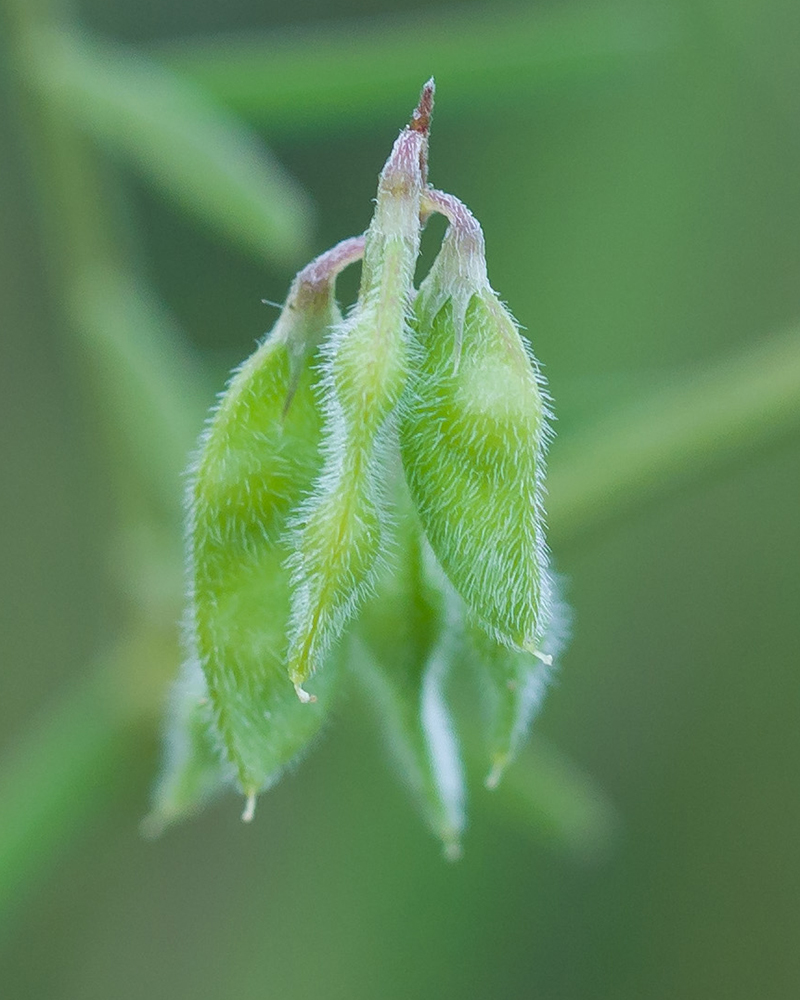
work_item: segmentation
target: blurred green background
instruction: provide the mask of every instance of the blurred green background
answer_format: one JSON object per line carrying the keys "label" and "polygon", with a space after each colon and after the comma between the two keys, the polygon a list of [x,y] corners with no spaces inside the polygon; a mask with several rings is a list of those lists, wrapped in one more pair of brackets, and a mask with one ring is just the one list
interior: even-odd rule
{"label": "blurred green background", "polygon": [[[800,437],[796,424],[752,451],[683,479],[650,502],[553,543],[574,612],[574,635],[536,731],[590,776],[618,813],[619,834],[600,849],[577,851],[503,797],[474,784],[465,858],[448,866],[389,773],[368,721],[346,704],[320,748],[260,804],[256,824],[243,827],[233,798],[151,843],[137,833],[157,763],[156,728],[142,724],[112,773],[98,764],[99,809],[73,828],[65,822],[16,897],[0,938],[0,989],[4,997],[67,1000],[149,998],[631,998],[791,998],[800,994],[800,688]],[[77,14],[84,29],[133,46],[205,87],[255,129],[314,205],[306,243],[266,260],[187,214],[121,156],[105,158],[117,205],[112,237],[133,246],[144,278],[205,358],[210,372],[206,402],[273,319],[261,298],[280,299],[305,258],[368,225],[378,172],[428,73],[438,78],[430,179],[465,200],[485,227],[490,279],[527,329],[548,376],[558,416],[553,462],[602,417],[800,322],[800,8],[794,0],[713,0],[627,5],[564,1],[518,6],[231,0],[226,4],[84,0]],[[114,497],[98,400],[90,390],[85,353],[68,330],[41,223],[47,209],[12,47],[15,6],[9,2],[0,29],[0,468],[0,611],[4,651],[0,690],[0,760],[11,759],[41,713],[67,693],[125,621]],[[0,797],[0,825],[14,821]]]}

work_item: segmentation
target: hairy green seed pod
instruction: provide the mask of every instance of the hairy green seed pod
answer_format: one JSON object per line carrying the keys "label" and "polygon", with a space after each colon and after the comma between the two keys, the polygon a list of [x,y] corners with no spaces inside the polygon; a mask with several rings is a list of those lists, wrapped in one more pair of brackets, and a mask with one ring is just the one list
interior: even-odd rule
{"label": "hairy green seed pod", "polygon": [[319,448],[321,420],[313,385],[316,375],[306,360],[329,327],[340,319],[331,288],[338,269],[360,256],[363,240],[352,240],[339,245],[299,274],[273,332],[234,374],[204,434],[188,491],[188,523],[190,602],[187,631],[190,654],[200,662],[206,678],[216,726],[227,759],[234,765],[239,786],[249,798],[245,818],[251,818],[255,794],[273,784],[287,764],[308,744],[321,725],[335,676],[329,671],[315,708],[302,712],[286,675],[286,632],[289,615],[290,588],[285,533],[290,512],[310,489],[322,463]]}
{"label": "hairy green seed pod", "polygon": [[142,824],[143,833],[155,837],[168,826],[195,813],[210,799],[233,782],[233,768],[223,759],[213,719],[205,676],[198,662],[187,658],[170,694],[164,743],[164,762],[153,794],[151,811]]}
{"label": "hairy green seed pod", "polygon": [[442,196],[452,221],[435,262],[416,299],[414,362],[402,411],[400,438],[407,480],[428,539],[447,576],[481,625],[501,644],[538,654],[549,619],[550,599],[542,505],[548,410],[538,366],[518,333],[517,325],[487,282],[481,228],[466,209],[449,196]]}
{"label": "hairy green seed pod", "polygon": [[313,674],[368,591],[379,568],[386,518],[381,481],[396,407],[404,388],[407,368],[407,320],[420,235],[419,217],[432,87],[425,89],[420,107],[428,106],[424,119],[416,118],[400,135],[380,176],[375,214],[366,235],[361,286],[358,301],[348,318],[334,331],[324,351],[325,424],[324,433],[325,465],[312,495],[297,514],[294,531],[294,584],[289,656],[290,676],[302,701],[311,700],[301,685]]}
{"label": "hairy green seed pod", "polygon": [[457,648],[459,621],[452,621],[457,613],[456,603],[445,594],[431,554],[403,483],[397,542],[379,580],[375,595],[367,600],[358,621],[358,644],[349,660],[372,709],[376,709],[381,729],[398,773],[410,791],[427,825],[443,844],[446,857],[454,859],[461,855],[461,837],[465,823],[463,766],[443,688]]}

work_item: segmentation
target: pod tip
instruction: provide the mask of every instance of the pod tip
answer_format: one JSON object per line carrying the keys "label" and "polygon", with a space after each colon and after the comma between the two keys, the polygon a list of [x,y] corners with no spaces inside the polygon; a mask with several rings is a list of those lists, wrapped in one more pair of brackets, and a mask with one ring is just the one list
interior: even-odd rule
{"label": "pod tip", "polygon": [[491,791],[495,790],[498,786],[508,764],[508,756],[505,754],[499,754],[494,757],[491,769],[484,782],[486,788]]}
{"label": "pod tip", "polygon": [[241,818],[243,823],[251,823],[254,817],[256,804],[256,796],[255,792],[249,792],[247,795],[244,809]]}
{"label": "pod tip", "polygon": [[423,87],[417,107],[413,113],[408,127],[413,131],[419,132],[425,136],[429,133],[432,114],[435,89],[435,83],[432,76]]}
{"label": "pod tip", "polygon": [[306,704],[317,702],[316,696],[308,692],[302,687],[300,683],[295,683],[294,685],[297,696],[301,703]]}
{"label": "pod tip", "polygon": [[523,644],[523,648],[534,656],[547,666],[552,666],[553,662],[553,657],[551,654],[547,654],[536,648],[536,647],[532,640]]}
{"label": "pod tip", "polygon": [[443,845],[443,852],[445,860],[449,862],[455,862],[461,859],[463,855],[463,849],[459,839],[446,839]]}

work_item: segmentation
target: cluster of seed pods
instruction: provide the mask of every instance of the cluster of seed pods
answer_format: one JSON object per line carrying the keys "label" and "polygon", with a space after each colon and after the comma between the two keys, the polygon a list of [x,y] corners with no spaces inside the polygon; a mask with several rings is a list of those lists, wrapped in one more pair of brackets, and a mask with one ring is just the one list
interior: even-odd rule
{"label": "cluster of seed pods", "polygon": [[[252,819],[256,800],[313,742],[348,676],[365,693],[401,775],[448,856],[458,856],[465,819],[464,769],[447,684],[462,667],[479,681],[487,785],[494,788],[521,745],[543,694],[557,645],[556,606],[543,525],[544,455],[548,432],[548,404],[538,367],[515,322],[488,282],[482,229],[463,203],[427,184],[427,147],[433,95],[431,80],[381,172],[374,216],[365,235],[344,241],[308,265],[295,279],[275,328],[232,376],[209,419],[191,470],[187,499],[188,603],[185,630],[186,658],[168,710],[165,764],[155,792],[150,828],[155,830],[196,809],[217,790],[233,785],[246,797],[244,819]],[[422,228],[432,212],[446,216],[449,225],[436,260],[418,290],[413,285]],[[358,301],[343,319],[334,300],[337,274],[360,258],[363,268]]]}

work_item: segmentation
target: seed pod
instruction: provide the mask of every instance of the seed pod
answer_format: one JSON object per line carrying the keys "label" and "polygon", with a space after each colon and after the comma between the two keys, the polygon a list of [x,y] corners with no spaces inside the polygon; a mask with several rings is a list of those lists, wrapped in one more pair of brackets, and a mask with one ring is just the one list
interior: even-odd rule
{"label": "seed pod", "polygon": [[173,823],[195,813],[210,799],[233,781],[233,768],[222,756],[219,738],[216,734],[205,677],[199,663],[193,659],[186,659],[170,694],[164,743],[164,760],[161,773],[153,793],[152,808],[141,827],[147,836],[156,836]]}
{"label": "seed pod", "polygon": [[366,236],[359,300],[348,318],[334,331],[324,352],[325,425],[324,432],[325,465],[309,501],[299,510],[294,526],[294,587],[289,655],[290,676],[302,701],[311,700],[301,685],[312,675],[362,600],[378,572],[385,529],[385,499],[381,490],[388,442],[394,423],[394,413],[404,387],[407,367],[407,325],[414,270],[419,248],[419,216],[432,86],[425,88],[416,116],[399,137],[381,174],[375,213]]}
{"label": "seed pod", "polygon": [[441,196],[452,218],[442,248],[416,299],[414,362],[402,411],[400,432],[403,461],[410,490],[432,548],[453,585],[482,626],[501,644],[538,654],[549,618],[550,599],[542,504],[548,410],[537,365],[519,335],[517,325],[487,282],[481,229],[467,210],[449,196]]}
{"label": "seed pod", "polygon": [[563,645],[567,624],[566,606],[556,598],[552,607],[553,612],[548,629],[541,642],[542,659],[529,652],[511,649],[496,642],[474,620],[467,623],[465,634],[468,655],[475,669],[483,701],[490,769],[485,781],[487,788],[496,788],[508,766],[513,762],[526,739],[532,723],[539,712],[554,669],[553,664]]}
{"label": "seed pod", "polygon": [[367,600],[358,620],[358,642],[349,660],[362,692],[368,696],[370,709],[376,709],[381,729],[398,773],[411,792],[426,823],[443,844],[446,857],[454,859],[461,855],[460,843],[465,821],[463,768],[447,701],[443,689],[457,646],[459,622],[455,619],[454,601],[449,601],[432,565],[433,560],[403,483],[398,521],[398,536],[373,597]]}
{"label": "seed pod", "polygon": [[339,318],[331,290],[336,272],[361,254],[362,240],[343,242],[299,274],[273,332],[233,376],[205,432],[188,490],[188,526],[190,597],[188,652],[202,665],[222,746],[236,773],[240,788],[249,797],[245,818],[251,818],[255,795],[275,782],[286,765],[306,746],[320,727],[335,678],[330,671],[320,692],[320,703],[310,711],[302,712],[286,676],[286,630],[289,613],[289,577],[285,531],[290,511],[310,489],[321,463],[319,448],[321,420],[313,389],[315,373],[306,360],[325,332]]}

